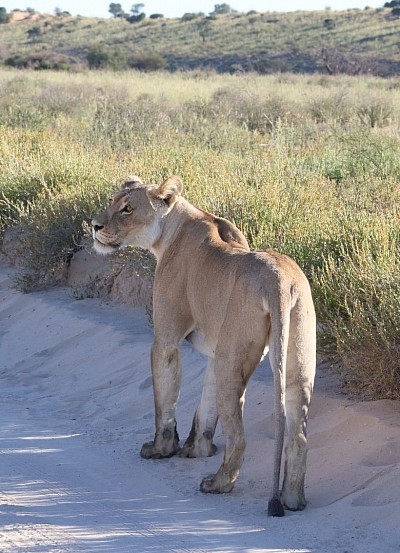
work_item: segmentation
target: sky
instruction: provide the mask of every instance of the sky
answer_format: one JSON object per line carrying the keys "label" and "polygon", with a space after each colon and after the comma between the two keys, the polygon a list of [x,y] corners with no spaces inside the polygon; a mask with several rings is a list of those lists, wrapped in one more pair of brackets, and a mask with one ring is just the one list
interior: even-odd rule
{"label": "sky", "polygon": [[[226,2],[234,9],[241,12],[246,12],[252,9],[262,12],[275,11],[318,10],[324,10],[327,6],[334,10],[342,10],[350,8],[378,7],[382,6],[385,0],[304,0],[300,2],[293,0],[231,0]],[[23,9],[30,7],[42,13],[54,13],[54,8],[58,7],[64,11],[68,11],[73,15],[78,15],[100,17],[110,17],[108,10],[110,2],[106,0],[29,0],[0,0],[0,6],[4,7],[9,11],[16,8]],[[147,15],[154,13],[161,13],[168,17],[180,17],[186,12],[201,12],[208,13],[212,12],[216,3],[223,3],[224,0],[189,0],[181,1],[175,0],[167,2],[160,0],[143,1],[145,6],[143,10]],[[125,12],[129,12],[132,5],[139,0],[118,1],[122,6]]]}

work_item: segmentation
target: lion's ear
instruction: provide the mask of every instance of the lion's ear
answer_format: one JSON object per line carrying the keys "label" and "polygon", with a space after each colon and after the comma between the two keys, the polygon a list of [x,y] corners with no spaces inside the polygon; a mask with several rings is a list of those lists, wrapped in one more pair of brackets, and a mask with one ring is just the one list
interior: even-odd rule
{"label": "lion's ear", "polygon": [[170,177],[157,187],[151,190],[150,193],[153,198],[159,199],[163,201],[171,208],[181,194],[183,187],[182,181],[179,177],[174,175]]}
{"label": "lion's ear", "polygon": [[131,189],[143,184],[143,182],[140,177],[139,177],[135,175],[129,175],[129,176],[125,178],[124,182],[122,183],[121,190],[122,191]]}

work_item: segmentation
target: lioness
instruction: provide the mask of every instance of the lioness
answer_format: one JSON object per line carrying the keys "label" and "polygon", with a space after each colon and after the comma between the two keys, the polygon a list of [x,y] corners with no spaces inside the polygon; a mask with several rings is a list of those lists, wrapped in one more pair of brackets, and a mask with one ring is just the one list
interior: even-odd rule
{"label": "lioness", "polygon": [[[244,457],[245,443],[242,415],[245,390],[250,377],[268,347],[275,384],[275,446],[272,496],[268,505],[268,513],[273,516],[284,516],[284,509],[301,510],[305,507],[304,482],[306,467],[306,425],[315,372],[316,328],[314,308],[308,280],[292,259],[273,251],[250,252],[245,238],[237,228],[226,220],[194,207],[181,196],[182,180],[173,175],[159,186],[145,186],[137,176],[127,179],[108,207],[92,221],[95,250],[103,255],[125,246],[136,246],[150,250],[158,258],[154,286],[154,340],[151,355],[155,408],[155,439],[142,447],[141,457],[155,459],[169,457],[179,452],[186,457],[212,456],[215,450],[212,442],[218,417],[221,422],[225,443],[224,460],[217,473],[201,480],[201,491],[208,493],[223,493],[232,491]],[[180,388],[181,372],[179,347],[184,338],[209,358],[201,399],[195,414],[190,435],[181,450],[176,426],[175,410]],[[279,491],[280,472],[286,420],[288,432],[283,488]]]}

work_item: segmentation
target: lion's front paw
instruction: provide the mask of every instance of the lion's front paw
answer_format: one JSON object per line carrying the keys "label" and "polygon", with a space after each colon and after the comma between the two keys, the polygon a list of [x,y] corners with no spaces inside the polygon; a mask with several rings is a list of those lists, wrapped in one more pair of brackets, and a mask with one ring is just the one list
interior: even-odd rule
{"label": "lion's front paw", "polygon": [[234,483],[233,483],[226,479],[219,478],[218,474],[208,476],[203,479],[200,486],[200,490],[204,493],[212,493],[216,494],[223,493],[228,493],[234,488]]}

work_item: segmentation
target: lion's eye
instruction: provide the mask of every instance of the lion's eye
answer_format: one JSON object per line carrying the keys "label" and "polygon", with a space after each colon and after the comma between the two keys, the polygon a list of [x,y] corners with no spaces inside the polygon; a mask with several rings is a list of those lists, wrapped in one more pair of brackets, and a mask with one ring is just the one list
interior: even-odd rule
{"label": "lion's eye", "polygon": [[129,214],[133,212],[133,208],[129,205],[128,204],[124,206],[120,211],[121,213],[125,213]]}

